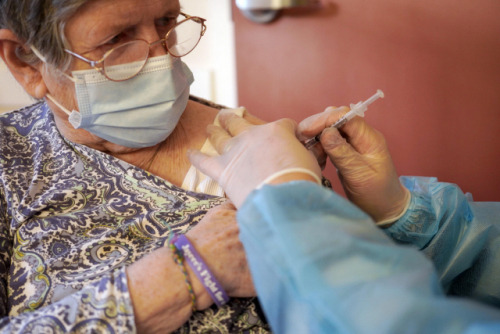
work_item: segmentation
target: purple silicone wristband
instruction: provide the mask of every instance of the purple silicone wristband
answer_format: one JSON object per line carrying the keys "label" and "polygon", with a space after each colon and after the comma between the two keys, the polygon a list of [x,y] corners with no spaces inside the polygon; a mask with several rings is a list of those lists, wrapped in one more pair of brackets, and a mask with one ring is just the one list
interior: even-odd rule
{"label": "purple silicone wristband", "polygon": [[182,253],[184,258],[195,273],[206,289],[217,306],[221,306],[225,304],[229,301],[229,298],[219,282],[211,272],[189,240],[183,235],[178,235],[174,238],[173,242],[177,249]]}

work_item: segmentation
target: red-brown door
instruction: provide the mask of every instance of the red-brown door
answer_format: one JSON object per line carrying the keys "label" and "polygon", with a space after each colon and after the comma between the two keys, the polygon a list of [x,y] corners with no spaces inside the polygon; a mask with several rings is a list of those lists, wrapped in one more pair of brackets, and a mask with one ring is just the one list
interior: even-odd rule
{"label": "red-brown door", "polygon": [[[466,192],[471,192],[475,200],[500,202],[500,2],[496,0],[459,1],[453,0],[343,0],[333,1],[325,0],[321,9],[291,9],[285,11],[271,24],[256,24],[245,18],[233,4],[233,15],[235,23],[236,51],[239,104],[247,107],[249,111],[267,120],[289,117],[298,121],[331,105],[345,105],[365,99],[381,88],[387,97],[373,104],[367,113],[366,119],[386,136],[399,173],[403,175],[437,176],[439,180],[456,183]],[[326,170],[326,175],[333,180],[335,189],[341,190],[332,167]]]}

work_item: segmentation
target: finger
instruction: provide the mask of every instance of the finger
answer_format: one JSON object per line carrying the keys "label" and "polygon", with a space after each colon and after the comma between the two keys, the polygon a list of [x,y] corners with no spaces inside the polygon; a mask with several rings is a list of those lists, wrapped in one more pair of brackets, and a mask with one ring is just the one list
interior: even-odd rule
{"label": "finger", "polygon": [[265,121],[253,115],[252,115],[247,112],[246,111],[242,117],[250,123],[254,125],[260,125],[268,123],[268,122]]}
{"label": "finger", "polygon": [[273,122],[271,122],[261,126],[261,130],[266,128],[269,130],[264,131],[264,137],[260,136],[260,140],[264,139],[272,141],[277,137],[286,138],[290,139],[289,145],[291,145],[295,142],[301,146],[303,145],[298,139],[296,135],[297,123],[293,120],[288,118],[284,118]]}
{"label": "finger", "polygon": [[297,129],[298,135],[299,140],[303,141],[304,140],[312,137],[323,131],[327,127],[333,124],[345,114],[349,109],[346,107],[327,107],[323,112],[309,117],[300,122]]}
{"label": "finger", "polygon": [[234,214],[234,211],[236,211],[236,208],[229,198],[228,200],[227,200],[221,204],[210,209],[208,211],[205,217],[208,215],[215,215],[215,214],[219,215],[226,216]]}
{"label": "finger", "polygon": [[353,163],[361,158],[360,154],[355,150],[339,132],[336,128],[326,128],[321,137],[321,143],[326,153],[332,162],[341,174],[345,171],[349,169],[355,169],[357,164]]}
{"label": "finger", "polygon": [[254,126],[250,122],[241,117],[240,117],[229,111],[224,111],[224,110],[219,113],[219,120],[222,128],[229,132],[233,137],[245,131]]}
{"label": "finger", "polygon": [[309,150],[315,157],[318,162],[318,163],[323,171],[326,166],[326,162],[327,156],[325,152],[325,151],[320,143],[316,144],[318,145],[313,145],[313,146],[309,148]]}
{"label": "finger", "polygon": [[219,164],[216,157],[211,157],[197,150],[188,150],[187,155],[188,153],[188,158],[193,166],[194,166],[198,169],[203,173],[218,182],[221,174],[222,174],[224,168]]}
{"label": "finger", "polygon": [[325,127],[326,121],[328,117],[328,113],[326,112],[331,107],[328,107],[324,112],[310,116],[303,120],[298,124],[297,131],[297,135],[298,139],[302,141],[315,136],[322,131]]}
{"label": "finger", "polygon": [[277,121],[276,120],[277,125],[281,126],[287,129],[291,134],[295,135],[295,134],[297,131],[297,123],[292,119],[288,118],[284,118]]}
{"label": "finger", "polygon": [[213,125],[208,125],[207,127],[207,131],[208,137],[212,145],[220,155],[227,151],[228,143],[231,138],[232,138],[231,135],[226,132],[223,128]]}
{"label": "finger", "polygon": [[321,143],[323,147],[326,152],[333,150],[340,146],[347,145],[345,144],[349,145],[346,140],[341,134],[338,129],[334,128],[328,128],[323,131],[323,132],[320,138]]}
{"label": "finger", "polygon": [[355,150],[362,154],[369,153],[369,152],[373,153],[377,149],[382,149],[385,145],[385,139],[383,135],[377,130],[370,126],[363,118],[359,117],[354,117],[342,127],[341,131],[347,138],[349,142]]}
{"label": "finger", "polygon": [[235,207],[233,202],[229,199],[223,203],[219,206],[223,209],[236,211],[236,207]]}
{"label": "finger", "polygon": [[347,106],[343,106],[339,107],[330,107],[330,109],[326,108],[325,112],[328,112],[328,117],[326,121],[326,127],[330,127],[332,125],[336,122],[350,110]]}

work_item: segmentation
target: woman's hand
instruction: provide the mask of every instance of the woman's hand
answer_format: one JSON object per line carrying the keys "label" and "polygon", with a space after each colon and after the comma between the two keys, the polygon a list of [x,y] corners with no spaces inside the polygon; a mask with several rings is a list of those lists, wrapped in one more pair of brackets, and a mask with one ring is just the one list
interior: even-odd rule
{"label": "woman's hand", "polygon": [[320,177],[320,169],[313,154],[307,150],[297,139],[295,133],[296,125],[294,121],[287,119],[261,125],[253,125],[248,121],[231,113],[221,112],[219,118],[222,128],[213,126],[207,128],[211,142],[221,156],[212,157],[205,155],[198,151],[191,151],[188,156],[193,165],[218,182],[224,189],[226,193],[236,206],[240,207],[248,194],[270,176],[284,170],[294,169],[298,168],[309,172],[302,172],[288,173],[279,178],[275,179],[273,183],[284,182],[296,179],[301,179],[314,181]]}
{"label": "woman's hand", "polygon": [[256,295],[255,291],[246,259],[244,249],[239,239],[239,231],[236,219],[236,207],[229,201],[208,211],[202,220],[193,228],[186,235],[189,239],[195,248],[200,254],[210,270],[221,284],[226,292],[231,297],[251,297]]}
{"label": "woman's hand", "polygon": [[365,122],[363,118],[355,117],[345,124],[340,130],[328,127],[349,110],[345,107],[337,109],[333,108],[322,113],[310,117],[301,122],[298,127],[299,136],[303,138],[309,138],[322,131],[321,140],[321,146],[337,169],[346,194],[349,199],[368,214],[377,222],[390,220],[403,212],[409,200],[409,191],[401,185],[383,135]]}
{"label": "woman's hand", "polygon": [[[144,257],[127,268],[129,291],[134,309],[135,320],[138,333],[168,333],[177,329],[187,321],[192,314],[191,298],[181,268],[174,262],[172,253],[168,247],[163,247]],[[202,220],[194,227],[186,235],[216,278],[230,297],[252,297],[256,295],[247,263],[243,247],[239,240],[239,232],[237,224],[235,208],[229,201],[208,211]],[[184,263],[196,298],[196,310],[203,310],[211,306],[213,302],[210,296],[189,265]]]}

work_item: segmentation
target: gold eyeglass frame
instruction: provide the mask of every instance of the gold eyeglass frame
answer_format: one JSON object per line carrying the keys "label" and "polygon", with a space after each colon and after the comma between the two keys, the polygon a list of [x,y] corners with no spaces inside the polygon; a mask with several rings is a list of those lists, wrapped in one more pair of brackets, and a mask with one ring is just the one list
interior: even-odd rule
{"label": "gold eyeglass frame", "polygon": [[[95,61],[87,58],[67,49],[63,50],[67,53],[87,63],[92,67],[97,70],[102,74],[109,80],[117,82],[128,80],[136,76],[142,69],[145,65],[150,56],[148,51],[148,53],[145,60],[143,64],[136,74],[128,78],[119,80],[115,79],[109,78],[104,69],[104,65],[98,66],[103,63],[106,58],[116,49],[130,43],[134,43],[138,41],[142,41],[148,44],[149,48],[161,42],[166,51],[172,56],[177,58],[185,56],[190,53],[194,50],[205,33],[207,28],[205,24],[206,19],[199,17],[195,16],[191,16],[182,12],[180,14],[184,16],[185,18],[170,29],[168,31],[165,35],[165,37],[157,41],[150,43],[145,40],[141,39],[137,39],[132,41],[127,42],[118,46],[107,51],[100,60]],[[179,56],[172,54],[168,47],[166,42],[168,39],[171,32],[177,27],[183,23],[190,20],[192,20],[202,25],[200,35],[200,37],[194,46],[190,51],[183,55]]]}

